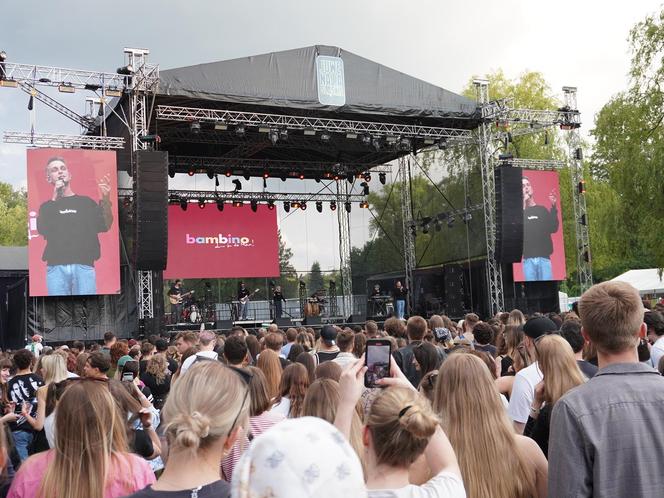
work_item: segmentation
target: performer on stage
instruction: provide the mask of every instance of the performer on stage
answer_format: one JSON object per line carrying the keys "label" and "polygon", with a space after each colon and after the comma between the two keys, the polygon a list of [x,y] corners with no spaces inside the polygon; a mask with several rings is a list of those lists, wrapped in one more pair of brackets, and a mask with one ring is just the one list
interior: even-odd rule
{"label": "performer on stage", "polygon": [[174,283],[171,286],[167,294],[171,298],[171,323],[174,324],[179,323],[182,316],[183,306],[182,295],[184,292],[182,285],[182,280],[176,279]]}
{"label": "performer on stage", "polygon": [[371,297],[376,297],[381,295],[381,291],[380,286],[379,284],[375,284],[373,290],[371,294]]}
{"label": "performer on stage", "polygon": [[408,289],[402,286],[401,281],[397,281],[393,292],[394,298],[396,305],[396,314],[398,319],[404,319],[405,311],[406,297],[408,293]]}
{"label": "performer on stage", "polygon": [[59,157],[52,157],[46,164],[46,181],[54,186],[52,198],[40,206],[37,222],[37,231],[46,239],[46,246],[42,258],[47,264],[47,281],[48,295],[83,295],[96,294],[96,277],[94,262],[100,258],[100,245],[98,233],[109,231],[113,221],[110,196],[111,187],[108,175],[97,182],[101,199],[98,203],[89,197],[75,194],[71,186],[72,176],[64,160]]}
{"label": "performer on stage", "polygon": [[552,269],[550,257],[553,252],[553,244],[551,235],[558,231],[559,226],[558,222],[557,199],[554,191],[549,192],[549,200],[551,204],[551,210],[535,203],[532,186],[528,178],[524,176],[522,180],[524,228],[523,253],[523,269],[525,281],[543,281],[552,279]]}
{"label": "performer on stage", "polygon": [[369,308],[371,312],[371,316],[378,316],[380,309],[380,307],[376,299],[381,296],[380,284],[375,284],[368,301]]}
{"label": "performer on stage", "polygon": [[273,290],[273,299],[275,318],[281,318],[283,311],[283,307],[282,309],[283,304],[286,300],[283,296],[282,291],[280,286],[275,286]]}
{"label": "performer on stage", "polygon": [[247,316],[249,300],[249,296],[250,294],[243,281],[241,281],[238,291],[237,297],[240,302],[240,310],[238,314],[241,320],[246,320]]}

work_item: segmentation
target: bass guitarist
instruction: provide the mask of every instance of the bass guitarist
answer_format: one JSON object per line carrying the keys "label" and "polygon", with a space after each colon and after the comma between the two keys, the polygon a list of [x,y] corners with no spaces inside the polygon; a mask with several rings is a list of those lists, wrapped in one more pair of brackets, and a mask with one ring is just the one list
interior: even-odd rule
{"label": "bass guitarist", "polygon": [[193,291],[187,292],[185,294],[181,279],[176,279],[174,283],[170,288],[167,294],[171,305],[171,322],[174,324],[179,322],[182,316],[184,305],[183,298],[193,293]]}

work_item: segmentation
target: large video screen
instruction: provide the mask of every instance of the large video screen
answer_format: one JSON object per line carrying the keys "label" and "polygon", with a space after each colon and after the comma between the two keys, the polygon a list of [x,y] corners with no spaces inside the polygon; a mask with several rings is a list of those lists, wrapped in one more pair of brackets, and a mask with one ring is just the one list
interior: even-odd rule
{"label": "large video screen", "polygon": [[200,209],[197,204],[190,204],[185,212],[179,205],[169,205],[168,230],[168,264],[163,276],[167,279],[186,278],[232,278],[275,277],[279,275],[278,243],[276,210],[269,210],[267,205],[259,205],[256,213],[248,205],[233,207],[229,203],[221,213],[214,204],[207,204],[204,209]]}
{"label": "large video screen", "polygon": [[522,170],[522,179],[524,229],[523,250],[522,262],[513,264],[514,282],[565,280],[566,271],[558,172],[554,171]]}
{"label": "large video screen", "polygon": [[27,150],[27,161],[29,236],[28,248],[29,258],[29,283],[31,296],[50,296],[120,294],[120,271],[117,202],[117,184],[116,153],[112,151],[45,149]]}

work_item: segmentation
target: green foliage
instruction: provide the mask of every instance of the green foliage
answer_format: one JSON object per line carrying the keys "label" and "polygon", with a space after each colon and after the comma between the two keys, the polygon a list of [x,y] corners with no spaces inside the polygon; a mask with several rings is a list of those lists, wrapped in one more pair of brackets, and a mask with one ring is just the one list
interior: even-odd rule
{"label": "green foliage", "polygon": [[323,276],[321,270],[320,263],[316,260],[312,265],[307,279],[309,294],[312,294],[317,291],[322,290],[326,290],[324,285]]}
{"label": "green foliage", "polygon": [[23,246],[27,245],[27,197],[25,191],[19,190],[14,190],[10,184],[0,182],[0,245],[5,246]]}

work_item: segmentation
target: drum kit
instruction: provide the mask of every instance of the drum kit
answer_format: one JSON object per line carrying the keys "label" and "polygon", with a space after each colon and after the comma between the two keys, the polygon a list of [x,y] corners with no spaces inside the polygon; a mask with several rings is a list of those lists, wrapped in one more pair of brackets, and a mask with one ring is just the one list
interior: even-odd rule
{"label": "drum kit", "polygon": [[203,322],[208,322],[215,321],[215,310],[213,305],[206,305],[204,300],[192,301],[185,302],[182,313],[181,322],[186,323],[199,324]]}

